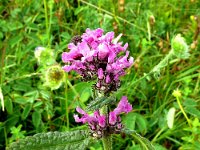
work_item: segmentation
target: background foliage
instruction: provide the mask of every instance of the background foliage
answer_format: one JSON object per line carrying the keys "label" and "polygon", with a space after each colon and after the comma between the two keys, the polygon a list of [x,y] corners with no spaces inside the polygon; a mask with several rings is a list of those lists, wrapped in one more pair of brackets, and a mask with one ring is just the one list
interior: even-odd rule
{"label": "background foliage", "polygon": [[[136,131],[150,140],[158,150],[169,149],[189,149],[187,148],[199,149],[200,141],[199,132],[200,134],[200,113],[199,109],[200,93],[199,89],[200,81],[200,59],[199,50],[200,46],[199,42],[200,24],[200,1],[196,0],[184,0],[180,1],[172,0],[157,1],[153,0],[144,1],[138,0],[98,0],[100,1],[92,0],[87,1],[79,0],[43,0],[38,1],[30,0],[0,0],[0,56],[1,62],[0,85],[3,96],[5,108],[4,112],[1,103],[0,118],[0,148],[3,149],[11,143],[27,136],[41,132],[54,131],[66,131],[71,129],[82,128],[73,120],[74,108],[78,105],[85,107],[92,98],[92,84],[83,82],[77,74],[73,73],[66,74],[66,80],[60,88],[56,90],[51,90],[51,88],[44,86],[43,77],[36,59],[34,56],[34,49],[38,46],[43,46],[53,49],[56,61],[62,65],[61,60],[61,52],[67,51],[67,45],[73,36],[84,32],[86,28],[94,29],[100,27],[106,31],[104,32],[113,31],[117,34],[123,33],[123,41],[129,43],[129,49],[135,60],[134,66],[127,71],[128,74],[122,79],[122,87],[115,93],[118,99],[123,95],[127,95],[134,108],[133,112],[123,117],[123,121],[128,128]],[[162,70],[159,78],[149,77],[136,83],[134,81],[150,71],[155,65],[159,63],[170,50],[170,41],[176,33],[181,33],[190,47],[190,57],[186,60],[173,60]],[[114,136],[114,149],[118,148],[130,150],[139,149],[139,146],[133,141],[120,135]],[[176,98],[171,94],[178,87],[181,93],[180,101],[183,108],[190,120],[190,124],[188,124],[179,107]],[[102,149],[100,141],[92,144],[89,149]],[[167,118],[169,111],[172,106],[176,110],[174,114]],[[174,119],[173,127],[169,128],[167,124]]]}

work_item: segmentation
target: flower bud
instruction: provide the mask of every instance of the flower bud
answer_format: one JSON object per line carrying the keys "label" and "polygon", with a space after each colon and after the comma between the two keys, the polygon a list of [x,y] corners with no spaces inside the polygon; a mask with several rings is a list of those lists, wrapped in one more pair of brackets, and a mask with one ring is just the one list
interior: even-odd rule
{"label": "flower bud", "polygon": [[181,91],[178,89],[177,89],[173,91],[172,95],[175,97],[181,97]]}
{"label": "flower bud", "polygon": [[150,15],[149,18],[149,22],[152,27],[155,23],[155,17],[152,15]]}
{"label": "flower bud", "polygon": [[35,53],[35,57],[37,60],[39,65],[44,65],[42,66],[51,65],[55,63],[55,57],[53,52],[52,49],[44,48],[46,47],[37,47],[35,50],[34,55]]}
{"label": "flower bud", "polygon": [[63,69],[60,66],[56,65],[57,66],[53,66],[49,67],[47,71],[46,70],[45,79],[45,86],[47,86],[51,88],[51,90],[53,90],[58,89],[61,85],[64,79],[65,74],[64,73]]}
{"label": "flower bud", "polygon": [[171,43],[172,47],[173,53],[176,57],[183,59],[185,59],[189,57],[189,51],[187,43],[186,43],[184,38],[179,34],[177,35],[173,38]]}

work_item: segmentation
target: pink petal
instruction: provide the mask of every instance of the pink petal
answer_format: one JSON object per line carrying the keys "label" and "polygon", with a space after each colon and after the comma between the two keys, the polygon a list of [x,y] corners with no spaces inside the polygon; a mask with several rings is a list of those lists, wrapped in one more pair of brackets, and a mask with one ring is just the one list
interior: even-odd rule
{"label": "pink petal", "polygon": [[75,123],[76,122],[82,122],[82,119],[77,116],[79,115],[74,114]]}
{"label": "pink petal", "polygon": [[99,116],[98,119],[99,126],[104,127],[105,127],[106,123],[106,117],[104,116]]}
{"label": "pink petal", "polygon": [[110,83],[111,82],[110,75],[107,75],[106,78],[106,83]]}
{"label": "pink petal", "polygon": [[109,115],[109,124],[114,125],[115,124],[117,120],[117,116],[115,112],[113,111],[114,112],[110,112]]}
{"label": "pink petal", "polygon": [[100,80],[103,79],[104,75],[103,73],[103,69],[101,68],[99,69],[98,70],[98,77]]}
{"label": "pink petal", "polygon": [[76,111],[83,115],[86,115],[87,113],[79,107],[78,108],[77,106]]}
{"label": "pink petal", "polygon": [[118,104],[117,108],[115,109],[114,110],[114,111],[117,115],[123,112],[127,113],[131,111],[132,110],[132,106],[129,102],[128,104],[128,100],[126,96],[123,96]]}

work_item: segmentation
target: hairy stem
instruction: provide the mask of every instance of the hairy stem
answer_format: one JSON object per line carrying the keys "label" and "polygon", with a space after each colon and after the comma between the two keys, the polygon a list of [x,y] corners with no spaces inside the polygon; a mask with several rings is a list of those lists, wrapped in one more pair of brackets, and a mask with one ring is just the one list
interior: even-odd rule
{"label": "hairy stem", "polygon": [[112,139],[111,135],[107,136],[104,136],[102,139],[104,150],[112,150]]}
{"label": "hairy stem", "polygon": [[[104,135],[103,135],[102,139],[104,150],[112,150],[112,136],[110,134],[106,134]],[[108,106],[106,105],[102,107],[101,110],[101,114],[106,115],[108,114]]]}
{"label": "hairy stem", "polygon": [[[66,114],[67,126],[67,127],[68,132],[70,128],[69,125],[69,115],[68,102],[68,86],[67,81],[69,80],[65,80],[65,104],[66,112],[65,116]],[[66,78],[68,78],[68,74],[66,74]]]}
{"label": "hairy stem", "polygon": [[168,65],[169,60],[173,55],[173,51],[172,50],[165,56],[164,60],[163,58],[161,62],[160,60],[160,63],[153,68],[152,71],[153,72],[159,72],[160,70],[161,69],[166,66]]}

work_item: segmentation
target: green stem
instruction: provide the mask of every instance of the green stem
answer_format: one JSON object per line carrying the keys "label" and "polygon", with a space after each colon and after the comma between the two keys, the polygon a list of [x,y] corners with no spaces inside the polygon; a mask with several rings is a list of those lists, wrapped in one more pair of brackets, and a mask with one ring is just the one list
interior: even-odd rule
{"label": "green stem", "polygon": [[[108,134],[104,134],[106,135],[103,135],[102,139],[104,150],[112,150],[112,135]],[[106,115],[108,114],[108,107],[106,104],[105,106],[101,108],[101,114]]]}
{"label": "green stem", "polygon": [[[67,127],[68,132],[69,130],[69,115],[68,102],[68,86],[67,81],[69,80],[66,80],[65,79],[65,103],[66,113]],[[68,76],[66,73],[66,79],[68,78]]]}
{"label": "green stem", "polygon": [[[47,2],[46,0],[43,0],[44,4],[45,18],[46,29],[46,33],[48,38],[48,47],[50,47],[50,24],[48,16]],[[51,20],[51,9],[50,11],[50,22]]]}
{"label": "green stem", "polygon": [[140,81],[146,78],[148,78],[148,76],[150,76],[153,72],[152,71],[148,73],[143,75],[142,77],[135,81],[130,84],[129,87],[131,87]]}
{"label": "green stem", "polygon": [[4,126],[4,130],[5,142],[7,148],[8,144],[7,133],[7,132],[5,127]]}
{"label": "green stem", "polygon": [[111,135],[107,136],[104,136],[102,139],[104,150],[112,150],[112,139]]}
{"label": "green stem", "polygon": [[160,70],[161,69],[166,66],[168,65],[169,58],[170,59],[173,55],[173,51],[171,50],[161,62],[160,60],[160,63],[153,68],[152,71],[153,72],[159,72]]}
{"label": "green stem", "polygon": [[188,123],[189,126],[192,127],[190,123],[190,120],[184,110],[181,104],[178,96],[176,96],[176,99],[181,110],[181,111],[186,119]]}
{"label": "green stem", "polygon": [[156,141],[156,140],[162,133],[165,129],[166,128],[162,128],[155,136],[152,141],[152,143]]}
{"label": "green stem", "polygon": [[47,34],[48,32],[48,22],[49,24],[48,18],[47,5],[47,4],[46,0],[43,0],[44,4],[45,17],[46,29]]}

